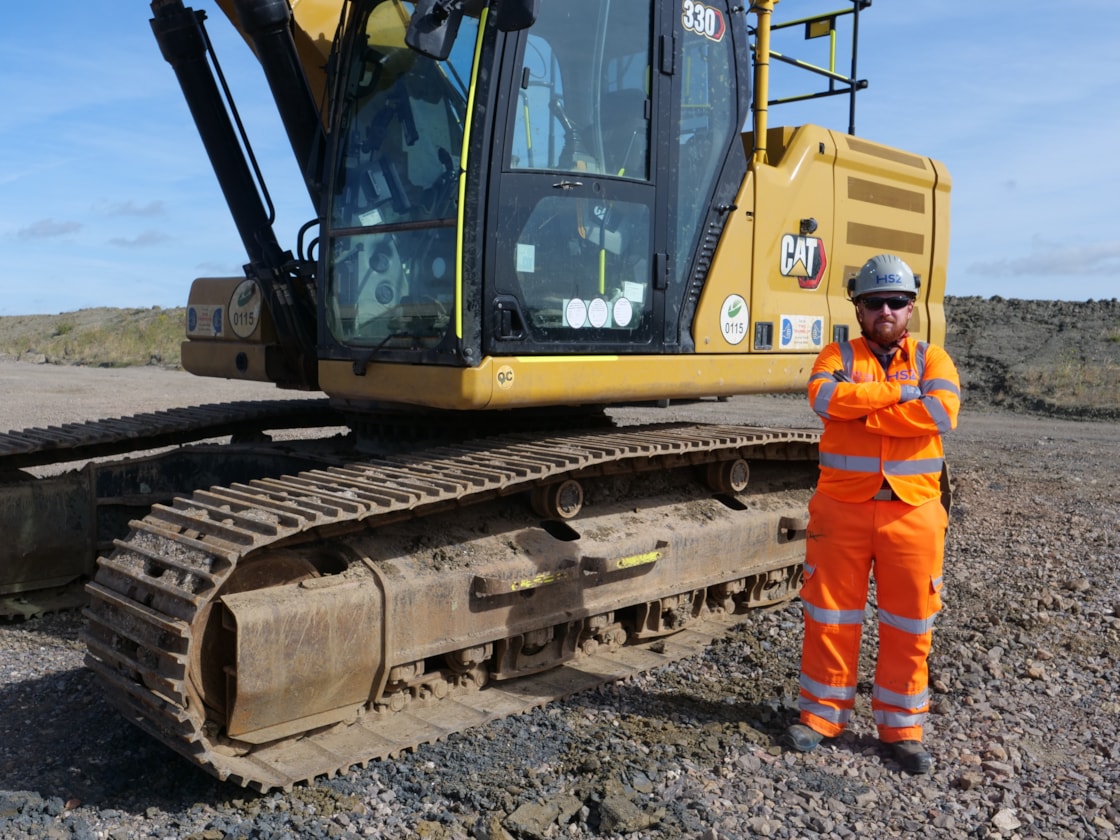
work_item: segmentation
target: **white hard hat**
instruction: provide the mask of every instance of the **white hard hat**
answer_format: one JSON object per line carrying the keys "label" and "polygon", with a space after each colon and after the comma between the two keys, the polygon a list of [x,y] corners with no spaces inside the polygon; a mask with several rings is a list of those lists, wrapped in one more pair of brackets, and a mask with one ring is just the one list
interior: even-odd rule
{"label": "white hard hat", "polygon": [[898,292],[916,296],[921,282],[916,278],[907,263],[897,256],[889,254],[882,254],[871,258],[862,267],[856,277],[848,279],[848,293],[850,298],[855,299],[867,294]]}

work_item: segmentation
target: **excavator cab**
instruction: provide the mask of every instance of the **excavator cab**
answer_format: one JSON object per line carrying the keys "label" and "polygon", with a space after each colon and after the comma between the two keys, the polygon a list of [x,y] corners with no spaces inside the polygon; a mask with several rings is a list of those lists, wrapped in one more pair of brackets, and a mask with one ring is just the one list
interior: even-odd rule
{"label": "excavator cab", "polygon": [[724,15],[708,30],[678,40],[679,4],[648,0],[542,2],[531,26],[510,31],[496,24],[486,7],[462,11],[452,44],[443,39],[434,51],[448,55],[442,62],[407,45],[424,5],[405,18],[406,4],[388,0],[354,4],[349,33],[343,44],[330,136],[328,203],[323,219],[324,332],[332,358],[360,356],[370,361],[474,365],[485,356],[570,353],[661,353],[678,348],[690,258],[712,194],[722,179],[737,183],[743,173],[726,164],[746,115],[747,73],[736,62],[745,51],[745,33],[728,26]]}

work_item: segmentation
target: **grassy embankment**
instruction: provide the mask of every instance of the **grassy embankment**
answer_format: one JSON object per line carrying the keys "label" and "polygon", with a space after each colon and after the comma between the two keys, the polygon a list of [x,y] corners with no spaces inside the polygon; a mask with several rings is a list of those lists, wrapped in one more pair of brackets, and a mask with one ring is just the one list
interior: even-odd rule
{"label": "grassy embankment", "polygon": [[124,309],[98,308],[54,315],[0,316],[0,359],[106,367],[121,367],[153,364],[177,368],[180,363],[180,344],[185,336],[185,308],[163,309],[157,307],[148,309]]}

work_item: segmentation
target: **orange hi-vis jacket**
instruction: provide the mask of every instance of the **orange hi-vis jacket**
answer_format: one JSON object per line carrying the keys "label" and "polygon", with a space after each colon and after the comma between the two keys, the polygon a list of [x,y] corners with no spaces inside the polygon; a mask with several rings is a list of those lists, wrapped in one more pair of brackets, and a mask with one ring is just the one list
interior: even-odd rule
{"label": "orange hi-vis jacket", "polygon": [[[940,435],[956,427],[960,403],[960,384],[955,364],[941,347],[906,337],[885,370],[862,336],[851,341],[828,344],[820,353],[812,369],[808,386],[808,397],[813,410],[825,421],[819,448],[819,492],[842,501],[859,502],[870,500],[887,482],[900,500],[915,506],[939,497],[944,453]],[[905,385],[919,390],[921,396],[903,401]]]}

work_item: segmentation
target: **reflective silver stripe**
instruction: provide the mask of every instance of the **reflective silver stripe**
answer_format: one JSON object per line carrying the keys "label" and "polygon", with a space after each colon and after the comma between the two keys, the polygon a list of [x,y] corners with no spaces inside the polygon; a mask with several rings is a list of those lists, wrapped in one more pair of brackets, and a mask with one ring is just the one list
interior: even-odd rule
{"label": "reflective silver stripe", "polygon": [[928,346],[928,342],[919,341],[916,346],[915,353],[915,365],[919,380],[921,379],[924,373],[926,358],[926,353]]}
{"label": "reflective silver stripe", "polygon": [[934,390],[944,390],[953,393],[959,397],[960,395],[960,389],[956,384],[948,380],[939,378],[932,378],[921,382],[921,389],[924,394]]}
{"label": "reflective silver stripe", "polygon": [[875,457],[852,456],[822,451],[819,454],[819,461],[822,466],[845,471],[859,472],[878,473],[880,469],[880,459]]}
{"label": "reflective silver stripe", "polygon": [[803,570],[805,576],[811,576],[815,571],[815,565],[810,565],[806,563],[803,563]]}
{"label": "reflective silver stripe", "polygon": [[940,588],[943,582],[943,577],[939,575],[939,577],[932,579],[932,583],[935,588]]}
{"label": "reflective silver stripe", "polygon": [[926,712],[909,714],[899,712],[875,710],[873,714],[875,722],[878,726],[884,726],[894,728],[900,728],[919,727],[923,725],[927,717]]}
{"label": "reflective silver stripe", "polygon": [[799,697],[799,710],[813,714],[831,723],[838,725],[844,725],[848,723],[851,715],[851,709],[837,709],[809,700],[804,697]]}
{"label": "reflective silver stripe", "polygon": [[[886,461],[883,465],[883,471],[885,475],[903,476],[928,474],[941,472],[943,464],[943,458],[929,458],[923,459],[892,461]],[[824,465],[823,452],[820,459]]]}
{"label": "reflective silver stripe", "polygon": [[800,676],[800,687],[813,696],[819,699],[850,701],[855,699],[857,689],[856,685],[848,686],[829,686],[814,680],[803,673]]}
{"label": "reflective silver stripe", "polygon": [[830,374],[824,371],[821,371],[811,375],[809,382],[816,380],[824,379],[823,380],[835,381],[834,377]]}
{"label": "reflective silver stripe", "polygon": [[830,381],[821,386],[817,393],[812,406],[813,411],[823,418],[830,419],[827,409],[838,383],[825,373],[825,375]]}
{"label": "reflective silver stripe", "polygon": [[936,397],[930,396],[922,396],[921,403],[926,409],[937,428],[940,433],[946,433],[952,431],[952,422],[942,403]]}
{"label": "reflective silver stripe", "polygon": [[929,698],[928,689],[909,695],[890,691],[877,684],[873,686],[872,696],[882,703],[892,706],[913,711],[926,708]]}
{"label": "reflective silver stripe", "polygon": [[910,619],[886,611],[880,608],[878,612],[879,621],[898,630],[915,635],[921,635],[932,632],[936,615],[923,619]]}
{"label": "reflective silver stripe", "polygon": [[862,625],[865,612],[861,609],[853,610],[831,610],[818,607],[803,600],[803,608],[806,614],[815,621],[822,624],[843,625]]}
{"label": "reflective silver stripe", "polygon": [[846,374],[850,377],[852,373],[854,364],[854,349],[850,341],[840,342],[838,346],[841,356],[842,366]]}

